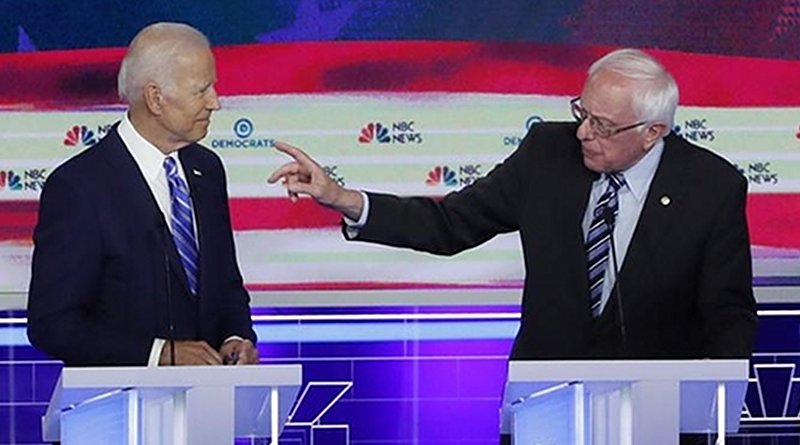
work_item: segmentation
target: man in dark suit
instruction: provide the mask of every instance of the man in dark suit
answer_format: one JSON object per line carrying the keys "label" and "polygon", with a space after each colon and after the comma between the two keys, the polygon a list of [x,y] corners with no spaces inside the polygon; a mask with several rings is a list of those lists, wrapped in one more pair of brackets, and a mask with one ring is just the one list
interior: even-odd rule
{"label": "man in dark suit", "polygon": [[343,189],[329,179],[323,170],[300,149],[281,143],[277,148],[295,159],[272,173],[269,182],[283,181],[293,200],[303,193],[345,215],[345,237],[450,256],[483,243],[500,233],[519,231],[526,265],[521,324],[511,352],[512,359],[660,358],[749,357],[753,347],[757,321],[751,282],[751,260],[745,211],[747,183],[731,164],[714,154],[670,133],[679,96],[674,79],[656,60],[638,50],[618,50],[592,64],[581,96],[570,103],[577,123],[545,123],[534,125],[517,150],[483,179],[438,201],[430,198],[407,198]]}
{"label": "man in dark suit", "polygon": [[217,155],[195,143],[207,134],[210,116],[220,105],[214,86],[216,79],[215,63],[207,40],[200,32],[184,24],[160,23],[146,27],[133,39],[118,74],[120,95],[130,106],[127,114],[102,141],[58,167],[49,177],[41,197],[39,220],[34,233],[35,246],[28,307],[28,335],[33,345],[70,365],[123,365],[257,363],[256,337],[250,320],[249,299],[237,264],[228,207],[225,172]]}

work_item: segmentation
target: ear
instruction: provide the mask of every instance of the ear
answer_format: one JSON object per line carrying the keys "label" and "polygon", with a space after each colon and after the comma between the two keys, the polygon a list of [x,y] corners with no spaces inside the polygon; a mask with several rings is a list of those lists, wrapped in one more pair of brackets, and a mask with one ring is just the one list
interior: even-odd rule
{"label": "ear", "polygon": [[654,123],[648,125],[644,131],[644,139],[643,146],[645,151],[649,151],[649,149],[653,147],[657,141],[663,137],[669,131],[666,125],[662,123]]}
{"label": "ear", "polygon": [[143,91],[144,97],[144,101],[150,113],[157,116],[162,114],[163,106],[163,96],[160,87],[156,83],[148,82],[144,87]]}

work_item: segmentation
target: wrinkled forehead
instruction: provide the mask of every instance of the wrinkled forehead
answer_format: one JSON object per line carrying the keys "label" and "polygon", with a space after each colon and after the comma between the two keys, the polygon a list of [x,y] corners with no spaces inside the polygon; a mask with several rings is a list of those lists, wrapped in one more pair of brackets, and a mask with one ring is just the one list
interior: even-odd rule
{"label": "wrinkled forehead", "polygon": [[637,82],[611,71],[600,70],[588,78],[584,86],[581,96],[581,101],[585,109],[594,115],[616,122],[620,119],[628,119],[634,116],[633,97],[637,89]]}
{"label": "wrinkled forehead", "polygon": [[216,74],[215,61],[212,52],[207,48],[197,48],[191,51],[188,51],[173,59],[172,78],[179,83],[187,84],[203,84],[216,81]]}

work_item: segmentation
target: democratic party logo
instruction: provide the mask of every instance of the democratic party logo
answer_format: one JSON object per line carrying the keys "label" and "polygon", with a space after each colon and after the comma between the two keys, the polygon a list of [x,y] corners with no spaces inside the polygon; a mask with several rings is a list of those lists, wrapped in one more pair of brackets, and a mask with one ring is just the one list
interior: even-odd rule
{"label": "democratic party logo", "polygon": [[713,142],[716,138],[716,131],[710,124],[707,118],[703,117],[702,117],[685,120],[681,126],[679,122],[672,128],[675,134],[680,135],[689,140],[700,143],[705,142]]}
{"label": "democratic party logo", "polygon": [[16,191],[22,190],[23,187],[22,184],[21,176],[13,171],[9,170],[7,171],[0,171],[0,189],[4,189]]}
{"label": "democratic party logo", "polygon": [[232,128],[234,137],[224,138],[216,138],[211,140],[211,147],[217,149],[253,149],[270,148],[274,146],[274,139],[264,138],[258,138],[252,137],[255,131],[255,127],[252,120],[243,116],[235,121]]}
{"label": "democratic party logo", "polygon": [[[532,126],[538,123],[544,122],[544,117],[538,114],[534,114],[527,117],[524,124],[526,134],[532,127]],[[503,146],[511,146],[515,147],[521,144],[523,138],[520,136],[507,135],[503,137]]]}
{"label": "democratic party logo", "polygon": [[362,144],[370,144],[374,143],[383,144],[421,144],[423,141],[422,134],[416,130],[415,121],[411,120],[393,122],[388,125],[378,121],[368,123],[363,126],[358,137],[358,142]]}
{"label": "democratic party logo", "polygon": [[254,127],[252,121],[246,118],[239,118],[234,124],[234,132],[238,138],[247,138],[253,133]]}
{"label": "democratic party logo", "polygon": [[535,124],[544,122],[544,118],[542,116],[538,115],[530,115],[526,120],[525,126],[526,130],[530,130],[533,125]]}
{"label": "democratic party logo", "polygon": [[433,167],[428,173],[425,183],[430,186],[442,186],[452,187],[470,185],[482,177],[482,169],[480,164],[464,164],[454,168],[446,165],[438,165]]}
{"label": "democratic party logo", "polygon": [[63,143],[64,146],[74,147],[77,146],[88,147],[93,145],[98,141],[95,137],[95,133],[85,125],[75,125],[67,131]]}

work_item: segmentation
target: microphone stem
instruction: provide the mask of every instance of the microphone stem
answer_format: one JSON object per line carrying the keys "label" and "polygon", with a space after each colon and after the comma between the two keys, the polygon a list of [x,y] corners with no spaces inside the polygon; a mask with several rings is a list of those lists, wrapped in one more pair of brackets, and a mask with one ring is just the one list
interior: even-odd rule
{"label": "microphone stem", "polygon": [[172,310],[172,297],[170,277],[171,272],[170,268],[168,248],[166,242],[171,239],[171,233],[169,233],[169,229],[164,224],[160,224],[161,229],[161,234],[163,258],[165,263],[164,269],[165,275],[165,285],[167,304],[168,328],[168,342],[170,350],[170,365],[175,367],[174,324]]}
{"label": "microphone stem", "polygon": [[615,245],[614,230],[614,216],[613,213],[607,222],[609,226],[610,245],[612,264],[612,274],[614,281],[610,295],[613,296],[615,293],[617,297],[617,302],[618,314],[623,353],[624,357],[628,355],[628,350],[626,330],[624,319],[623,301],[619,284],[619,269]]}

